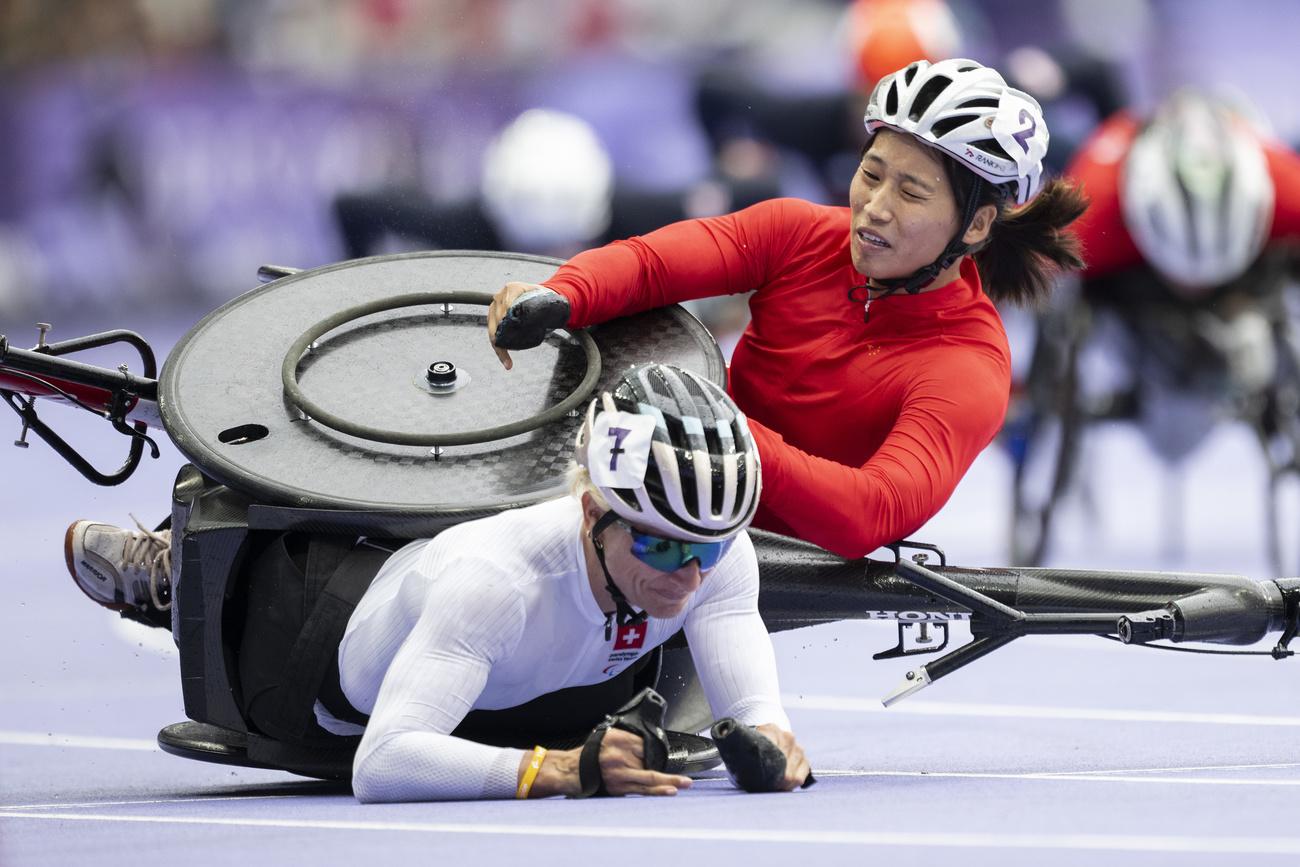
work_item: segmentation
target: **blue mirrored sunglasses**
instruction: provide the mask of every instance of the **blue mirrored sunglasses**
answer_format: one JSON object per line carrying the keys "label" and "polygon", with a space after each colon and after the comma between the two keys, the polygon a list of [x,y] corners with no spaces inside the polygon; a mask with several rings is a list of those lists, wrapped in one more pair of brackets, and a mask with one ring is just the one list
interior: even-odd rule
{"label": "blue mirrored sunglasses", "polygon": [[641,531],[621,521],[618,522],[629,530],[632,539],[631,552],[638,560],[659,571],[674,572],[693,560],[698,560],[700,571],[706,571],[714,567],[725,556],[735,537],[715,542],[693,542],[670,539]]}

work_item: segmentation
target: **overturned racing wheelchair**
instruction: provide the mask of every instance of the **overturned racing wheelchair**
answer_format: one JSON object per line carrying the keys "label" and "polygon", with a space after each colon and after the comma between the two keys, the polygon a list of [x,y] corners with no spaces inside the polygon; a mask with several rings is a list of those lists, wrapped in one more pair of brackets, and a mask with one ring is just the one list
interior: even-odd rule
{"label": "overturned racing wheelchair", "polygon": [[[295,532],[323,541],[363,538],[380,549],[437,533],[457,523],[560,496],[581,405],[632,363],[666,361],[721,382],[726,370],[716,343],[700,323],[677,306],[638,314],[575,333],[558,330],[506,373],[483,338],[483,310],[494,290],[510,280],[540,282],[559,262],[514,254],[444,251],[355,260],[308,271],[265,266],[262,285],[208,314],[181,339],[158,374],[151,349],[132,331],[114,331],[61,342],[20,349],[0,335],[0,393],[22,421],[92,482],[111,486],[131,476],[160,427],[190,461],[178,473],[172,495],[173,636],[178,647],[186,721],[163,728],[157,739],[164,751],[197,760],[278,769],[316,778],[347,779],[358,739],[311,733],[312,708],[341,629],[336,611],[349,600],[334,587],[307,577],[301,591],[306,620],[282,659],[283,682],[269,727],[249,718],[248,654],[243,627],[248,598],[243,567],[273,539]],[[943,654],[911,670],[884,702],[890,705],[1023,635],[1052,633],[1108,635],[1128,644],[1252,644],[1278,634],[1271,657],[1285,659],[1300,622],[1300,579],[1253,580],[1237,575],[949,566],[941,548],[900,540],[890,560],[847,560],[797,540],[751,529],[762,576],[760,611],[770,632],[849,619],[897,619],[899,643],[874,658]],[[471,713],[457,734],[501,746],[577,745],[602,726],[618,725],[641,735],[660,766],[687,773],[717,766],[719,748],[707,738],[664,730],[698,731],[706,725],[681,636],[607,684],[556,693],[512,710]],[[96,469],[38,416],[37,398],[60,401],[97,413],[131,439],[126,462],[113,472]],[[712,730],[725,756],[750,756],[752,787],[762,789],[764,744],[723,720]],[[141,355],[141,374],[80,363],[67,355],[118,341]],[[948,622],[969,619],[972,641],[948,651]]]}

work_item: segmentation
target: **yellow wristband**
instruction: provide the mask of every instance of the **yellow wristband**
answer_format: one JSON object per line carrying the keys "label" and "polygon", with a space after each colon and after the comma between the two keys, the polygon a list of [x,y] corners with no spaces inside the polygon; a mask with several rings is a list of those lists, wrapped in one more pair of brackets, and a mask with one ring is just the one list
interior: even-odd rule
{"label": "yellow wristband", "polygon": [[547,749],[539,745],[534,748],[531,760],[518,786],[516,794],[516,799],[528,799],[530,791],[548,751]]}

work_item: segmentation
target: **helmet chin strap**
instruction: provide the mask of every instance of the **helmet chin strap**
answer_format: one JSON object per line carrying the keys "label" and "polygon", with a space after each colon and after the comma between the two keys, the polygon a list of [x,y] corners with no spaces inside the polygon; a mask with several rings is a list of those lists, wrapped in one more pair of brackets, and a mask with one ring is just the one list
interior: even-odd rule
{"label": "helmet chin strap", "polygon": [[610,640],[615,622],[621,628],[630,624],[640,624],[648,618],[646,612],[636,612],[623,593],[615,584],[606,564],[604,549],[599,536],[610,526],[618,520],[618,516],[613,510],[609,510],[596,521],[589,534],[599,563],[606,579],[606,589],[615,602],[616,611],[607,615],[605,630],[605,640]]}
{"label": "helmet chin strap", "polygon": [[[865,284],[868,289],[885,289],[871,301],[902,292],[915,294],[932,284],[937,277],[965,254],[969,247],[963,240],[974,219],[985,183],[984,179],[977,177],[965,203],[958,229],[938,258],[928,265],[907,276],[896,278],[875,279]],[[855,286],[850,291],[850,299],[857,301],[852,293],[861,286]],[[869,311],[869,302],[863,316],[865,322]]]}

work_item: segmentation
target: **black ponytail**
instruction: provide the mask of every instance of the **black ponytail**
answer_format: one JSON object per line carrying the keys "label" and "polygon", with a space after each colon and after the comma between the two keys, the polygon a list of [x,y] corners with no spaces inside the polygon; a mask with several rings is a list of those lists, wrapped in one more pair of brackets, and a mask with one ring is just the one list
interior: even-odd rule
{"label": "black ponytail", "polygon": [[978,183],[979,177],[952,158],[945,156],[945,167],[958,204],[965,202],[973,191],[980,199],[979,206],[995,205],[997,213],[988,238],[966,252],[976,260],[984,291],[994,300],[1024,306],[1042,306],[1050,293],[1054,277],[1061,272],[1081,269],[1085,265],[1077,237],[1066,229],[1087,209],[1088,199],[1075,185],[1060,179],[1051,180],[1031,201],[1020,207],[1008,205],[1002,190],[985,183]]}

